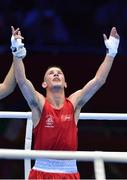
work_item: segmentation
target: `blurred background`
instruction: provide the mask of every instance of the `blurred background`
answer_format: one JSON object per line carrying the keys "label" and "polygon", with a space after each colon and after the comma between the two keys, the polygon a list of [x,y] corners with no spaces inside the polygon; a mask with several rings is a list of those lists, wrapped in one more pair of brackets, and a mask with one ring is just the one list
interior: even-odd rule
{"label": "blurred background", "polygon": [[[3,81],[9,69],[12,62],[12,56],[10,48],[11,26],[12,24],[15,28],[20,27],[26,48],[27,48],[27,56],[24,61],[26,72],[28,78],[39,92],[45,94],[45,92],[41,86],[43,79],[44,72],[49,65],[60,65],[64,71],[68,87],[66,91],[66,96],[81,88],[92,78],[93,78],[106,53],[106,49],[103,40],[103,32],[108,36],[112,27],[116,27],[121,38],[120,41],[119,52],[116,57],[113,66],[106,83],[84,107],[81,112],[92,112],[123,113],[127,113],[127,83],[126,85],[127,70],[127,2],[118,0],[103,1],[99,0],[94,1],[74,0],[33,0],[29,1],[21,0],[1,0],[0,5],[0,81]],[[120,120],[110,121],[106,120],[102,121],[93,121],[91,120],[79,121],[78,125],[79,145],[78,150],[85,151],[127,151],[127,146],[126,142],[127,136],[127,121]],[[0,119],[0,148],[7,148],[24,149],[25,129],[26,124],[25,120],[19,119],[18,121],[15,119]],[[17,179],[24,178],[24,172],[23,161],[9,160],[0,160],[0,179]],[[30,111],[28,106],[18,87],[16,87],[16,90],[6,98],[0,101],[0,111]],[[106,177],[110,179],[127,179],[127,165],[118,163],[105,163],[106,173]],[[77,162],[79,171],[82,179],[94,179],[93,163],[83,162]]]}

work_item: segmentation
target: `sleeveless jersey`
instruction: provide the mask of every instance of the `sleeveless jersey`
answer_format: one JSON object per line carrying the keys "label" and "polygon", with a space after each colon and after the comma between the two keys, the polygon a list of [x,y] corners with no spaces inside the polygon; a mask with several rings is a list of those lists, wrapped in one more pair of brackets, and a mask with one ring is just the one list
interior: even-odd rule
{"label": "sleeveless jersey", "polygon": [[59,110],[52,107],[47,100],[45,100],[45,104],[42,111],[41,118],[38,124],[34,129],[33,131],[34,135],[34,149],[37,150],[65,150],[76,151],[77,149],[77,127],[75,123],[74,113],[74,109],[72,103],[67,99],[66,98],[63,107],[60,109]]}

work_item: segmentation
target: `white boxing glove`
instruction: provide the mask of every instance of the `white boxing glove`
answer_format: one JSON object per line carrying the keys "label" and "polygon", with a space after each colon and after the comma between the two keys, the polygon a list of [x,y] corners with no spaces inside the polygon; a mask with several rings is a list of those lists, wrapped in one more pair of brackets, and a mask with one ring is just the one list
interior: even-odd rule
{"label": "white boxing glove", "polygon": [[116,55],[118,51],[118,47],[119,45],[120,39],[116,38],[112,36],[110,36],[109,39],[104,40],[106,48],[108,49],[108,51],[107,55],[108,55],[114,58]]}

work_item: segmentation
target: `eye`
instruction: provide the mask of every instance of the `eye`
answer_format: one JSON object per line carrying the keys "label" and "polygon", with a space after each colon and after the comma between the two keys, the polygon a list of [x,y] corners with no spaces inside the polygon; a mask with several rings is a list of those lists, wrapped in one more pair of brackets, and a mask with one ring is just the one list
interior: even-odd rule
{"label": "eye", "polygon": [[58,71],[58,74],[62,74],[62,72],[60,71]]}
{"label": "eye", "polygon": [[50,75],[54,74],[54,72],[52,71],[50,71],[49,74]]}

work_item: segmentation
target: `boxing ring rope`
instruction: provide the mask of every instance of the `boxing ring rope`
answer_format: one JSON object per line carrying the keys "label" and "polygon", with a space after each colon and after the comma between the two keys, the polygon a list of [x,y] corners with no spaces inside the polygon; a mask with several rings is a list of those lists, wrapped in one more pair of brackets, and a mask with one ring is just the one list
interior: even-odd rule
{"label": "boxing ring rope", "polygon": [[[88,152],[78,151],[74,152],[68,151],[39,151],[29,150],[31,149],[32,135],[32,116],[31,112],[13,112],[1,111],[0,114],[0,118],[14,118],[27,119],[26,131],[25,142],[25,150],[5,149],[0,149],[0,158],[5,159],[24,159],[25,164],[25,179],[27,179],[29,171],[31,167],[30,159],[43,158],[53,158],[61,159],[61,157],[64,159],[75,159],[81,161],[93,161],[94,165],[95,176],[96,180],[105,180],[106,178],[105,174],[104,161],[113,162],[122,162],[127,163],[127,153],[125,152],[107,152],[97,151],[91,152],[93,151]],[[80,120],[88,119],[93,120],[127,120],[127,114],[117,113],[80,113]]]}
{"label": "boxing ring rope", "polygon": [[[120,119],[124,120],[127,120],[127,114],[125,113],[80,113],[80,118],[78,119],[83,120],[87,119],[96,120],[122,120]],[[21,118],[19,119],[23,118],[24,119],[31,118],[32,114],[31,112],[16,112],[4,111],[0,111],[0,118]]]}

